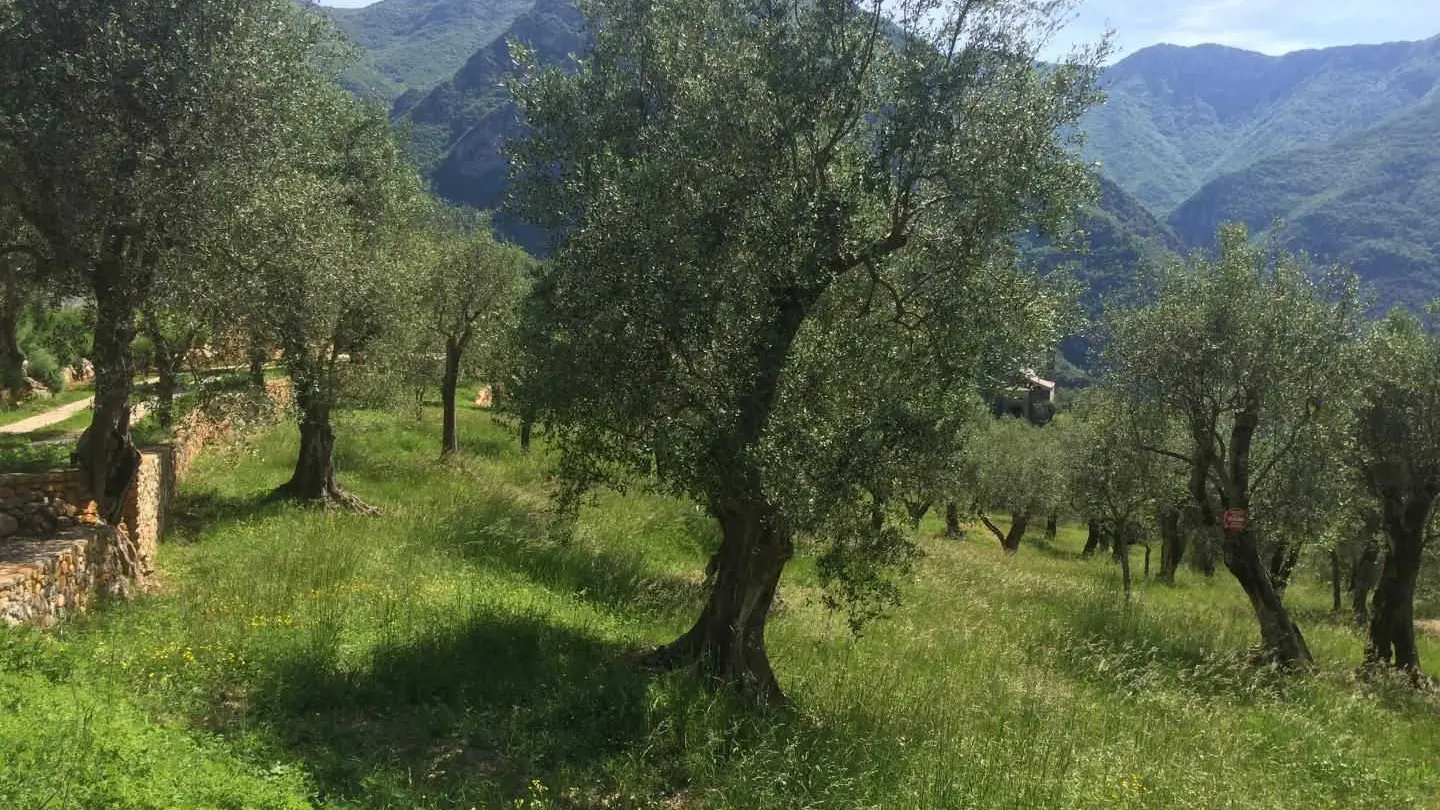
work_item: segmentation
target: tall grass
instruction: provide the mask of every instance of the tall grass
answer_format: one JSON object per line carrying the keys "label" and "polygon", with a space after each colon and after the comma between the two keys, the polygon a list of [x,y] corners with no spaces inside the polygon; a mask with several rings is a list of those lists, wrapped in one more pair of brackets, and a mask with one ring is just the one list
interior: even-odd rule
{"label": "tall grass", "polygon": [[[600,496],[572,525],[549,513],[544,457],[521,457],[511,436],[480,413],[463,409],[463,451],[453,463],[438,462],[437,413],[420,422],[372,413],[351,414],[341,423],[337,469],[344,484],[385,511],[378,519],[271,503],[263,495],[287,477],[294,452],[293,429],[277,429],[205,458],[187,484],[163,549],[161,592],[93,614],[50,636],[12,632],[0,654],[0,807],[475,808],[1434,808],[1440,793],[1440,716],[1433,698],[1354,677],[1361,640],[1325,614],[1323,589],[1296,586],[1290,595],[1322,667],[1310,676],[1282,676],[1249,663],[1256,628],[1237,586],[1184,572],[1174,588],[1142,581],[1133,604],[1119,599],[1118,572],[1105,560],[1079,560],[1079,536],[1067,529],[1052,547],[1006,556],[988,539],[947,542],[927,523],[926,559],[906,587],[905,605],[855,639],[842,618],[826,611],[807,565],[787,573],[770,637],[775,664],[794,707],[750,712],[684,674],[648,676],[635,665],[635,653],[684,630],[704,599],[699,576],[715,530],[693,506],[639,494]],[[1440,663],[1428,641],[1421,654]]]}

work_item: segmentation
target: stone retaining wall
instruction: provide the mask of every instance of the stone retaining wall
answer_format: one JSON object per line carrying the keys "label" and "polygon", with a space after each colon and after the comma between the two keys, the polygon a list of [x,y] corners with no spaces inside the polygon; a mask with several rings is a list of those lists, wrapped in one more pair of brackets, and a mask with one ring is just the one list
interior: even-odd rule
{"label": "stone retaining wall", "polygon": [[14,473],[0,475],[0,537],[18,535],[43,537],[84,522],[93,524],[98,519],[95,501],[88,496],[82,471],[73,467],[36,473]]}
{"label": "stone retaining wall", "polygon": [[73,612],[83,612],[94,589],[93,575],[86,553],[94,532],[90,528],[68,528],[50,538],[15,538],[5,541],[4,559],[0,561],[0,620],[9,625],[28,624],[47,628],[61,617]]}
{"label": "stone retaining wall", "polygon": [[[10,625],[25,623],[46,627],[65,614],[84,610],[96,589],[119,597],[149,587],[154,570],[154,556],[164,529],[164,521],[179,484],[205,446],[234,433],[237,422],[248,421],[224,402],[188,413],[176,428],[174,441],[141,449],[141,462],[132,485],[126,494],[120,527],[103,526],[80,469],[66,468],[37,473],[0,474],[0,621]],[[266,383],[272,417],[291,406],[288,380]]]}

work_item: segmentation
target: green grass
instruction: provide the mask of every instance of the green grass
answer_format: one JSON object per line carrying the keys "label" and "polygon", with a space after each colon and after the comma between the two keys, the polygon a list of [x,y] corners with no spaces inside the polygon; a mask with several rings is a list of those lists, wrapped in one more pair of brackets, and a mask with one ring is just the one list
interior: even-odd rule
{"label": "green grass", "polygon": [[0,434],[0,473],[19,472],[35,472],[66,466],[77,437],[89,424],[92,417],[92,410],[86,408],[60,422],[40,430],[21,434]]}
{"label": "green grass", "polygon": [[[1127,608],[1112,563],[1077,559],[1081,536],[1068,527],[1051,547],[1027,546],[1010,559],[982,531],[950,543],[926,523],[926,558],[905,587],[906,604],[857,639],[821,603],[810,565],[792,566],[769,634],[775,665],[795,705],[786,711],[748,712],[681,675],[649,676],[634,666],[634,654],[685,629],[703,598],[699,575],[715,530],[695,507],[655,497],[603,495],[570,526],[551,516],[544,493],[545,461],[518,455],[513,437],[480,412],[461,407],[463,451],[455,463],[439,464],[437,415],[432,408],[421,423],[374,413],[350,414],[338,425],[341,481],[385,513],[377,518],[299,508],[264,499],[290,473],[294,428],[273,430],[203,459],[183,490],[160,561],[163,586],[157,593],[92,614],[48,636],[18,631],[0,637],[0,807],[473,808],[1302,808],[1433,807],[1440,794],[1440,706],[1399,686],[1356,679],[1361,639],[1327,615],[1324,588],[1300,583],[1290,595],[1322,667],[1313,675],[1283,677],[1247,664],[1254,620],[1233,582],[1184,572],[1174,588],[1145,581]],[[1426,640],[1421,657],[1440,662],[1440,648]]]}
{"label": "green grass", "polygon": [[12,424],[44,413],[59,407],[94,396],[93,383],[78,384],[48,398],[34,398],[17,405],[0,405],[0,425]]}

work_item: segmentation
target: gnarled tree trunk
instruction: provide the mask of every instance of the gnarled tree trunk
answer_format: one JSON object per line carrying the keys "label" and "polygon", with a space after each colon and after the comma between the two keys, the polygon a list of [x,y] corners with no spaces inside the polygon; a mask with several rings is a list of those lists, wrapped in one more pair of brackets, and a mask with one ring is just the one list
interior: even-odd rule
{"label": "gnarled tree trunk", "polygon": [[[1300,630],[1285,607],[1261,558],[1253,527],[1247,524],[1241,532],[1225,532],[1222,544],[1225,565],[1239,583],[1249,599],[1259,624],[1263,649],[1266,655],[1283,666],[1309,664],[1313,659]],[[1229,470],[1224,470],[1217,462],[1211,436],[1198,437],[1196,465],[1192,470],[1190,486],[1203,520],[1214,527],[1217,515],[1211,504],[1207,475],[1212,468],[1228,480],[1230,486],[1222,505],[1249,511],[1249,452],[1259,420],[1259,402],[1253,402],[1236,414],[1231,432]]]}
{"label": "gnarled tree trunk", "polygon": [[1049,543],[1053,543],[1058,533],[1058,515],[1052,513],[1048,515],[1044,531],[1044,542]]}
{"label": "gnarled tree trunk", "polygon": [[87,431],[90,440],[81,442],[79,463],[86,471],[90,490],[96,497],[102,514],[112,524],[118,523],[126,490],[134,473],[129,426],[134,371],[131,344],[136,334],[134,319],[136,297],[123,262],[111,258],[94,268],[94,289],[96,300],[96,320],[93,351],[96,390],[91,423]]}
{"label": "gnarled tree trunk", "polygon": [[747,501],[729,504],[713,510],[722,528],[722,547],[712,559],[714,583],[707,604],[693,627],[681,637],[651,654],[650,662],[667,667],[698,665],[701,671],[764,702],[784,699],[768,658],[764,637],[765,626],[783,568],[793,555],[793,542],[767,504]]}
{"label": "gnarled tree trunk", "polygon": [[1300,544],[1280,542],[1276,544],[1272,554],[1269,566],[1270,577],[1277,591],[1283,596],[1284,592],[1288,587],[1289,579],[1298,561],[1298,555],[1300,551]]}
{"label": "gnarled tree trunk", "polygon": [[25,357],[18,344],[18,322],[21,306],[19,284],[12,269],[4,266],[4,250],[0,249],[0,299],[0,383],[9,391],[12,401],[18,400],[25,387],[23,368]]}
{"label": "gnarled tree trunk", "polygon": [[1313,660],[1299,628],[1291,618],[1260,559],[1258,549],[1252,534],[1248,529],[1242,532],[1227,534],[1223,546],[1226,567],[1238,581],[1249,598],[1260,625],[1262,643],[1267,653],[1282,665],[1306,664]]}
{"label": "gnarled tree trunk", "polygon": [[999,541],[1003,549],[1010,554],[1016,553],[1027,530],[1030,517],[1028,513],[1021,513],[1014,515],[1008,532],[1003,532],[985,514],[979,513],[980,518],[983,524]]}
{"label": "gnarled tree trunk", "polygon": [[300,445],[295,467],[289,480],[275,491],[276,496],[317,503],[336,504],[364,512],[372,512],[371,508],[341,488],[336,481],[333,458],[335,438],[331,422],[332,403],[323,385],[313,375],[313,369],[291,371],[295,403],[300,415],[299,429]]}
{"label": "gnarled tree trunk", "polygon": [[815,294],[792,288],[776,292],[777,317],[771,329],[757,336],[751,349],[753,374],[749,389],[738,398],[740,408],[733,432],[713,446],[713,457],[726,476],[711,500],[710,511],[722,527],[722,544],[712,561],[713,585],[706,605],[693,627],[678,639],[648,655],[649,663],[669,668],[693,665],[719,682],[730,685],[764,703],[785,700],[768,658],[764,632],[782,571],[794,552],[793,538],[774,506],[766,499],[763,478],[752,457],[771,416],[778,395],[781,373]]}
{"label": "gnarled tree trunk", "polygon": [[174,423],[174,400],[179,387],[179,379],[185,358],[195,341],[193,334],[188,332],[179,343],[171,343],[162,331],[154,313],[147,311],[145,316],[146,332],[151,341],[154,352],[154,360],[158,374],[156,418],[161,426],[168,427]]}
{"label": "gnarled tree trunk", "polygon": [[1362,548],[1361,552],[1351,571],[1350,588],[1354,620],[1357,627],[1363,629],[1369,629],[1369,595],[1379,580],[1380,562],[1380,546],[1374,536],[1368,536]]}
{"label": "gnarled tree trunk", "polygon": [[1332,600],[1332,614],[1339,615],[1342,610],[1342,588],[1341,584],[1342,570],[1339,552],[1333,546],[1329,551],[1331,570]]}
{"label": "gnarled tree trunk", "polygon": [[1093,556],[1101,546],[1102,538],[1102,530],[1100,521],[1092,518],[1087,521],[1087,539],[1084,547],[1082,551],[1082,557],[1087,558]]}
{"label": "gnarled tree trunk", "polygon": [[931,506],[931,501],[927,500],[921,501],[906,501],[905,504],[910,521],[913,529],[918,529],[925,516],[928,512]]}
{"label": "gnarled tree trunk", "polygon": [[1414,595],[1433,495],[1410,498],[1406,503],[1391,501],[1384,504],[1384,527],[1389,540],[1389,547],[1374,596],[1366,658],[1368,664],[1389,664],[1418,678],[1421,672],[1413,618]]}
{"label": "gnarled tree trunk", "polygon": [[290,479],[280,487],[280,493],[300,500],[323,500],[340,497],[342,493],[335,479],[333,463],[334,435],[329,419],[328,409],[308,409],[301,403],[302,413],[299,427],[300,435],[300,447],[295,468]]}
{"label": "gnarled tree trunk", "polygon": [[248,378],[252,386],[258,391],[263,393],[265,389],[265,366],[268,359],[268,352],[264,347],[258,344],[252,344],[248,351]]}
{"label": "gnarled tree trunk", "polygon": [[1129,537],[1130,533],[1129,529],[1123,525],[1117,528],[1114,537],[1114,554],[1121,568],[1123,593],[1127,603],[1132,597],[1133,588],[1129,549],[1130,541]]}

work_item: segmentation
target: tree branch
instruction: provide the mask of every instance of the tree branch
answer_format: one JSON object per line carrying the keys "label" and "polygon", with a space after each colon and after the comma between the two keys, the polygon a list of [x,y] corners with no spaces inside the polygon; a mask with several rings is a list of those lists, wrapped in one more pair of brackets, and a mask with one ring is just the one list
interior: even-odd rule
{"label": "tree branch", "polygon": [[992,532],[1003,546],[1005,542],[1005,536],[993,522],[982,512],[977,512],[978,515],[985,527]]}
{"label": "tree branch", "polygon": [[1141,445],[1140,449],[1144,451],[1171,458],[1183,462],[1188,465],[1193,466],[1195,463],[1193,459],[1183,454],[1162,448],[1159,448],[1147,445]]}

